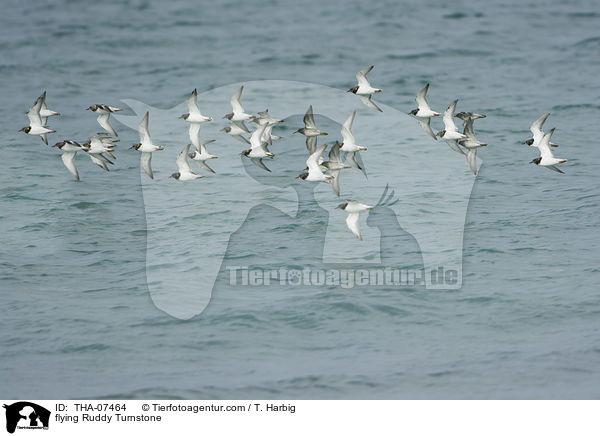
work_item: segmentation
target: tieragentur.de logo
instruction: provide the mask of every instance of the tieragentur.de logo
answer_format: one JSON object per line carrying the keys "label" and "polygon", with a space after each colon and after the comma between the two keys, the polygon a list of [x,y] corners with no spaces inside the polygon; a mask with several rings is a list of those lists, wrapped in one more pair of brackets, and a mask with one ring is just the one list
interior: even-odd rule
{"label": "tieragentur.de logo", "polygon": [[31,402],[22,401],[7,405],[2,405],[6,410],[6,429],[8,433],[14,433],[16,429],[48,429],[49,421],[51,412],[43,407]]}

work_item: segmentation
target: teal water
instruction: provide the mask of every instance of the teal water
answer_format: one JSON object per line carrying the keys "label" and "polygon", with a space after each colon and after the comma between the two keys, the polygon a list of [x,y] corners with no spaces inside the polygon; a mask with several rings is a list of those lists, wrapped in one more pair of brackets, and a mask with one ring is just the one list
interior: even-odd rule
{"label": "teal water", "polygon": [[[0,283],[2,313],[0,317],[0,397],[10,398],[598,398],[600,390],[599,197],[597,122],[600,116],[600,15],[597,2],[408,2],[309,2],[271,1],[260,4],[215,1],[201,6],[191,2],[107,1],[82,7],[78,2],[58,1],[44,7],[8,0],[0,18]],[[64,114],[50,123],[59,130],[50,140],[82,139],[98,130],[94,117],[83,109],[94,103],[120,104],[120,99],[135,99],[165,110],[180,104],[193,87],[204,91],[243,81],[272,79],[308,82],[345,90],[352,86],[354,72],[372,63],[372,83],[384,89],[376,100],[405,113],[414,108],[414,95],[426,81],[431,83],[429,102],[439,110],[458,97],[463,108],[488,115],[477,131],[490,145],[479,153],[483,163],[468,204],[463,245],[463,285],[459,290],[311,287],[233,287],[220,280],[205,313],[186,321],[169,316],[153,303],[146,274],[146,221],[138,154],[125,148],[137,141],[137,133],[113,120],[121,139],[116,167],[108,175],[79,157],[80,183],[74,183],[55,152],[36,139],[16,132],[26,124],[25,111],[44,89],[48,91],[48,106]],[[280,236],[302,231],[306,242],[289,247],[273,238],[231,238],[230,260],[272,258],[270,265],[312,263],[310,230],[274,212],[255,218]],[[563,175],[527,164],[536,154],[519,142],[529,137],[528,124],[545,112],[553,112],[545,128],[558,127],[553,141],[560,144],[560,156],[568,158]],[[420,263],[411,237],[401,241],[407,262]],[[235,204],[217,195],[211,200],[237,211]],[[246,106],[262,110],[260,102],[248,95]],[[234,151],[242,145],[223,137],[218,138]],[[319,210],[312,210],[311,221],[320,224]]]}

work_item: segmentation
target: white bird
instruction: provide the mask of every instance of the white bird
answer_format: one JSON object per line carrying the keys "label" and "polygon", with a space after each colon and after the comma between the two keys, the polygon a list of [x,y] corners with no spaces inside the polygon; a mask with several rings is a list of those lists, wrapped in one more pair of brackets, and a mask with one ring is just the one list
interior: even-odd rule
{"label": "white bird", "polygon": [[155,151],[159,151],[165,148],[161,146],[154,145],[150,137],[148,125],[149,117],[149,112],[147,112],[139,125],[138,130],[140,138],[140,143],[134,145],[130,148],[141,152],[141,163],[142,167],[148,176],[153,180],[153,172],[151,166],[152,153]]}
{"label": "white bird", "polygon": [[193,173],[187,160],[189,152],[190,144],[187,144],[184,148],[179,154],[176,161],[178,168],[178,172],[173,173],[170,177],[181,181],[194,180],[199,179],[205,177],[195,173]]}
{"label": "white bird", "polygon": [[112,165],[114,164],[107,156],[107,155],[114,159],[113,153],[114,149],[113,139],[109,137],[99,136],[92,136],[86,143],[82,144],[82,151],[86,152],[86,153],[94,163],[103,169],[109,172],[108,164]]}
{"label": "white bird", "polygon": [[306,162],[308,168],[308,172],[304,172],[297,177],[305,181],[322,182],[328,182],[334,178],[330,175],[324,174],[321,166],[319,161],[322,157],[322,155],[328,144],[321,144],[314,153],[310,155]]}
{"label": "white bird", "polygon": [[454,121],[454,114],[458,100],[454,100],[449,106],[444,113],[443,117],[443,121],[445,129],[437,133],[437,137],[438,136],[445,140],[457,140],[466,138],[466,136],[458,131],[458,129]]}
{"label": "white bird", "polygon": [[29,121],[29,126],[24,127],[19,130],[31,135],[39,135],[46,145],[48,144],[47,135],[49,133],[55,133],[55,131],[48,128],[43,125],[42,119],[40,115],[41,108],[43,103],[43,96],[40,96],[29,110],[27,114]]}
{"label": "white bird", "polygon": [[77,152],[82,150],[82,146],[75,141],[68,140],[64,140],[55,144],[53,147],[59,148],[62,152],[61,158],[65,166],[78,182],[80,179],[77,168],[76,167],[74,161]]}
{"label": "white bird", "polygon": [[462,152],[465,154],[467,162],[473,174],[477,174],[476,154],[478,148],[483,146],[487,146],[487,143],[484,143],[476,139],[474,132],[474,120],[478,117],[469,117],[464,123],[464,132],[466,139],[457,142],[465,148],[466,152]]}
{"label": "white bird", "polygon": [[358,85],[348,90],[348,92],[351,92],[357,95],[369,95],[383,91],[380,89],[372,87],[368,80],[366,76],[374,67],[373,65],[359,71],[355,76],[358,83]]}
{"label": "white bird", "polygon": [[49,109],[48,108],[46,104],[46,91],[44,91],[40,98],[42,99],[42,104],[40,110],[40,115],[42,122],[43,126],[46,126],[48,117],[53,116],[57,116],[61,115],[60,113],[53,111]]}
{"label": "white bird", "polygon": [[202,115],[197,103],[197,89],[194,89],[187,101],[188,110],[189,112],[179,117],[190,123],[201,123],[213,121],[212,117],[209,117]]}
{"label": "white bird", "polygon": [[567,159],[559,158],[555,158],[550,148],[550,140],[555,130],[554,127],[544,135],[538,144],[538,148],[540,152],[541,156],[537,158],[532,160],[530,163],[543,166],[550,169],[560,173],[564,173],[554,165],[567,162]]}
{"label": "white bird", "polygon": [[273,157],[274,154],[268,151],[262,139],[263,134],[268,124],[258,125],[252,134],[250,138],[250,142],[251,148],[247,150],[242,151],[242,155],[252,158],[258,158]]}
{"label": "white bird", "polygon": [[243,143],[247,144],[251,143],[243,135],[250,132],[246,125],[245,125],[243,121],[235,121],[230,123],[230,126],[227,126],[220,130],[224,131],[237,140]]}
{"label": "white bird", "polygon": [[216,172],[206,164],[205,160],[215,159],[219,157],[207,152],[206,145],[215,141],[216,140],[207,140],[205,141],[199,141],[198,146],[195,145],[196,151],[189,153],[188,155],[192,160],[196,161],[199,166],[204,169],[212,173]]}
{"label": "white bird", "polygon": [[380,112],[383,112],[371,99],[373,94],[383,90],[376,88],[372,87],[368,80],[366,76],[375,66],[370,66],[360,71],[356,74],[356,78],[358,85],[348,90],[348,91],[360,96],[361,101],[367,106]]}
{"label": "white bird", "polygon": [[344,123],[341,129],[341,133],[343,140],[340,150],[346,152],[367,151],[367,147],[357,145],[354,136],[352,132],[352,128],[356,113],[356,111],[353,111]]}
{"label": "white bird", "polygon": [[223,117],[232,121],[242,121],[252,119],[255,117],[245,112],[241,104],[240,100],[242,92],[244,87],[242,85],[232,97],[230,101],[231,107],[232,105],[233,112],[228,114]]}
{"label": "white bird", "polygon": [[96,104],[86,108],[89,110],[97,114],[98,114],[97,121],[101,127],[113,136],[118,136],[117,132],[113,128],[109,121],[110,115],[111,113],[120,111],[122,109],[102,104]]}
{"label": "white bird", "polygon": [[427,83],[424,88],[420,90],[415,99],[418,105],[418,108],[411,111],[410,114],[411,114],[419,119],[419,123],[425,132],[429,135],[434,139],[437,140],[437,138],[430,126],[431,117],[439,116],[440,114],[432,110],[429,105],[427,101],[426,97],[429,87],[429,83]]}
{"label": "white bird", "polygon": [[346,221],[347,226],[358,239],[362,241],[362,238],[359,226],[359,220],[360,212],[373,209],[373,207],[358,202],[353,200],[347,200],[347,202],[341,204],[336,207],[343,210],[347,212],[348,214]]}
{"label": "white bird", "polygon": [[[544,135],[544,133],[542,129],[543,125],[547,119],[550,115],[550,113],[546,113],[534,122],[532,124],[530,127],[530,131],[532,132],[533,137],[523,142],[530,146],[538,147]],[[551,142],[548,144],[552,147],[557,147],[559,146]]]}
{"label": "white bird", "polygon": [[332,147],[329,153],[329,160],[320,165],[324,167],[329,170],[329,174],[332,176],[331,183],[334,192],[338,197],[340,194],[339,175],[341,170],[350,168],[352,167],[342,162],[340,155],[340,147],[341,145],[337,140]]}

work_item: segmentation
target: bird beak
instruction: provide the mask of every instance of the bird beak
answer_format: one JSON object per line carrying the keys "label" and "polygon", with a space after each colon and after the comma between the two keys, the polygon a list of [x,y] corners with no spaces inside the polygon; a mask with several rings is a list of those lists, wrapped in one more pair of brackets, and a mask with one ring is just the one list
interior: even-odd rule
{"label": "bird beak", "polygon": [[440,114],[439,113],[435,113],[434,116],[439,116]]}
{"label": "bird beak", "polygon": [[381,92],[383,91],[380,89],[379,89],[375,91],[376,93]]}

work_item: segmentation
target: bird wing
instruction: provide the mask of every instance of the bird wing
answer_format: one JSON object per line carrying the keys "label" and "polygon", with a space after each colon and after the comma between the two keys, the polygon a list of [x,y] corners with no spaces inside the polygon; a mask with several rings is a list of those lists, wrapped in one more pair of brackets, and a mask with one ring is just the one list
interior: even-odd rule
{"label": "bird wing", "polygon": [[307,137],[306,140],[306,146],[309,153],[309,154],[313,154],[315,152],[317,143],[317,137]]}
{"label": "bird wing", "polygon": [[233,121],[232,124],[234,124],[239,128],[246,132],[246,133],[250,133],[250,131],[246,125],[245,125],[244,121]]}
{"label": "bird wing", "polygon": [[102,155],[89,154],[88,152],[88,155],[92,161],[94,163],[106,171],[109,171],[109,168],[107,166],[107,162],[101,158]]}
{"label": "bird wing", "polygon": [[418,105],[418,108],[422,110],[431,110],[431,109],[426,99],[426,97],[429,87],[429,83],[427,83],[419,92],[416,97],[416,101]]}
{"label": "bird wing", "polygon": [[463,134],[468,137],[467,138],[475,140],[474,127],[474,118],[470,118],[465,121],[464,122],[464,127]]}
{"label": "bird wing", "polygon": [[42,96],[40,96],[29,110],[27,114],[28,117],[30,122],[30,126],[43,126],[42,121],[40,116],[40,112],[42,103]]}
{"label": "bird wing", "polygon": [[343,124],[343,128],[344,127],[350,131],[352,130],[354,119],[355,119],[356,111],[352,112]]}
{"label": "bird wing", "polygon": [[538,143],[542,138],[544,134],[543,130],[542,132],[542,127],[545,122],[550,115],[550,113],[547,113],[543,115],[538,119],[532,123],[530,127],[530,131],[532,132],[534,141],[534,144]]}
{"label": "bird wing", "polygon": [[140,143],[144,144],[147,143],[151,143],[148,124],[149,122],[149,112],[146,112],[145,116],[143,118],[138,127],[138,131],[140,138]]}
{"label": "bird wing", "polygon": [[476,148],[466,149],[466,159],[469,166],[473,174],[477,174],[477,169],[476,154],[477,150]]}
{"label": "bird wing", "polygon": [[359,213],[355,212],[357,213],[349,213],[347,219],[346,217],[346,222],[347,226],[352,232],[359,240],[362,240],[362,238],[359,226]]}
{"label": "bird wing", "polygon": [[262,169],[263,169],[268,172],[270,172],[272,171],[268,168],[267,168],[262,159],[263,158],[251,158],[251,161],[257,166]]}
{"label": "bird wing", "polygon": [[336,141],[336,142],[332,147],[330,150],[329,155],[329,160],[330,162],[334,162],[340,164],[342,163],[340,155],[340,143]]}
{"label": "bird wing", "polygon": [[186,173],[191,173],[191,169],[189,165],[189,163],[187,159],[187,156],[189,152],[190,144],[187,144],[179,154],[177,158],[176,163],[178,167],[178,169],[181,174]]}
{"label": "bird wing", "polygon": [[202,168],[212,173],[214,173],[216,172],[203,161],[196,161],[197,164]]}
{"label": "bird wing", "polygon": [[458,100],[454,100],[448,107],[444,113],[443,117],[443,121],[446,131],[457,132],[457,127],[454,121],[454,114]]}
{"label": "bird wing", "polygon": [[153,176],[153,172],[151,166],[152,153],[150,152],[142,152],[141,155],[141,163],[142,167],[148,176],[152,179],[154,178]]}
{"label": "bird wing", "polygon": [[108,113],[103,113],[99,114],[97,120],[100,126],[112,135],[114,136],[118,136],[118,134],[117,133],[109,122],[110,112],[106,112]]}
{"label": "bird wing", "polygon": [[232,97],[230,101],[234,113],[243,113],[244,111],[240,101],[241,95],[243,90],[243,86],[241,86]]}
{"label": "bird wing", "polygon": [[200,123],[190,123],[189,130],[189,136],[191,143],[195,146],[196,150],[200,152],[199,145],[200,147],[200,138],[199,136],[201,125]]}
{"label": "bird wing", "polygon": [[550,138],[551,138],[553,134],[555,129],[553,128],[544,135],[539,143],[538,147],[541,155],[543,157],[549,158],[553,158],[553,154],[550,148]]}
{"label": "bird wing", "polygon": [[439,139],[437,137],[433,131],[430,124],[430,118],[419,118],[418,121],[423,130],[430,136],[435,140]]}
{"label": "bird wing", "polygon": [[265,125],[259,126],[258,126],[252,134],[250,138],[251,149],[252,148],[253,149],[261,147],[262,143],[263,143],[262,138],[263,133],[266,128],[266,123]]}
{"label": "bird wing", "polygon": [[359,71],[356,75],[356,79],[358,83],[359,87],[370,87],[370,84],[367,79],[366,76],[374,67],[375,66],[371,66]]}
{"label": "bird wing", "polygon": [[192,112],[194,114],[200,115],[200,111],[197,104],[197,89],[194,89],[194,90],[190,95],[187,101],[188,110],[191,116]]}
{"label": "bird wing", "polygon": [[307,166],[308,166],[309,172],[318,172],[316,173],[322,172],[319,164],[319,160],[327,146],[327,144],[323,144],[317,148],[315,152],[310,155],[306,162]]}
{"label": "bird wing", "polygon": [[339,197],[340,195],[340,189],[339,178],[340,170],[332,170],[334,171],[330,171],[330,176],[331,174],[332,178],[330,182],[333,190],[335,194]]}
{"label": "bird wing", "polygon": [[371,95],[364,95],[366,96],[361,95],[359,97],[362,103],[366,105],[367,107],[371,108],[380,112],[383,112],[381,108],[372,100]]}
{"label": "bird wing", "polygon": [[362,167],[359,164],[356,159],[356,153],[358,152],[346,152],[345,157],[352,167],[361,171],[362,171]]}
{"label": "bird wing", "polygon": [[68,151],[63,153],[61,157],[61,158],[65,166],[69,171],[76,179],[76,180],[80,180],[79,174],[74,162],[74,159],[77,153],[76,151]]}
{"label": "bird wing", "polygon": [[312,105],[310,105],[303,119],[306,128],[309,128],[316,129],[316,125],[315,123]]}

